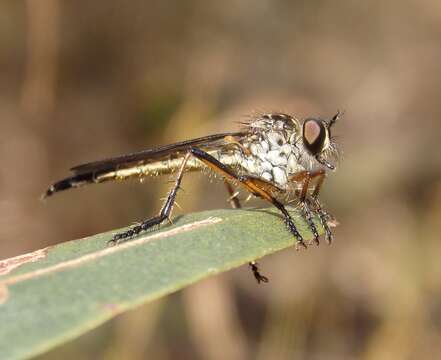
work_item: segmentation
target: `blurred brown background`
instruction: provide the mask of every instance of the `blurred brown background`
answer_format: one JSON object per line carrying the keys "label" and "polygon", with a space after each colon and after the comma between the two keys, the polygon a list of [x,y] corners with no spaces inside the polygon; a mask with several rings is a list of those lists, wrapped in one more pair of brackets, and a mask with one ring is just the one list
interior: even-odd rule
{"label": "blurred brown background", "polygon": [[[50,245],[126,225],[156,212],[168,186],[162,179],[95,186],[64,193],[44,203],[38,199],[49,183],[64,176],[72,165],[183,139],[237,128],[235,123],[248,113],[275,110],[289,112],[299,117],[315,115],[330,117],[340,108],[346,113],[335,129],[345,153],[338,172],[329,177],[321,198],[342,224],[335,230],[336,244],[298,252],[288,250],[261,260],[262,271],[272,279],[268,285],[258,286],[245,267],[202,282],[176,294],[123,315],[40,359],[434,359],[441,355],[441,246],[440,231],[441,205],[440,105],[441,85],[441,3],[437,1],[268,1],[236,0],[214,1],[84,1],[30,0],[26,2],[7,0],[0,2],[0,259]],[[185,179],[179,201],[185,212],[228,206],[223,185],[196,174]]]}

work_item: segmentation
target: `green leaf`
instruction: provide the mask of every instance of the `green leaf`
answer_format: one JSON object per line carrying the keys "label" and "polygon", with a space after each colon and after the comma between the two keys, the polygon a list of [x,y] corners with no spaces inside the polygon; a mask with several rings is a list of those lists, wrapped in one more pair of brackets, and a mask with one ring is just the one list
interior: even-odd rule
{"label": "green leaf", "polygon": [[[2,359],[22,359],[36,355],[78,336],[120,313],[146,302],[156,299],[180,289],[206,277],[228,270],[284,248],[294,246],[295,239],[287,230],[279,214],[273,210],[236,209],[210,211],[186,215],[176,219],[173,225],[162,226],[159,231],[147,233],[123,244],[113,247],[105,246],[113,231],[55,246],[17,257],[0,261],[0,349]],[[299,230],[306,240],[311,240],[312,236],[305,223],[298,213],[291,212]],[[322,234],[323,228],[316,221],[318,229]],[[255,281],[250,273],[250,281]]]}

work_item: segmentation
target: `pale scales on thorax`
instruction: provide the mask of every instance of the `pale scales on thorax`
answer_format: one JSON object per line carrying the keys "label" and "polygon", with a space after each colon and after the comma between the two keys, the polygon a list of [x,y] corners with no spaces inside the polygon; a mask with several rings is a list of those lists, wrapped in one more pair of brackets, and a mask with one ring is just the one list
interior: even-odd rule
{"label": "pale scales on thorax", "polygon": [[289,115],[277,113],[279,114],[266,114],[252,120],[247,124],[250,134],[239,141],[240,145],[235,151],[233,160],[228,161],[227,156],[218,156],[221,162],[229,162],[241,172],[258,177],[269,182],[273,182],[279,189],[287,190],[289,186],[289,176],[303,170],[311,170],[311,161],[305,161],[306,154],[302,154],[300,126],[298,121]]}

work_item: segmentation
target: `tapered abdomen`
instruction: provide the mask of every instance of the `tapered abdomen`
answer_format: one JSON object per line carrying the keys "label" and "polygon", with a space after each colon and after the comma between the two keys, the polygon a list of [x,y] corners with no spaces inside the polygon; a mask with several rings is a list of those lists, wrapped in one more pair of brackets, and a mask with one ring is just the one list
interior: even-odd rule
{"label": "tapered abdomen", "polygon": [[[51,185],[42,197],[47,197],[52,195],[57,192],[84,186],[89,184],[102,183],[108,181],[120,181],[132,178],[136,178],[141,179],[147,177],[164,175],[174,173],[180,166],[183,160],[183,155],[173,159],[157,160],[142,164],[127,164],[117,165],[110,167],[82,172],[63,179]],[[195,158],[190,158],[187,162],[185,171],[191,171],[200,170],[206,167],[202,162]],[[227,165],[234,165],[234,156],[226,155],[219,155],[218,151],[213,151],[211,154],[222,162]]]}

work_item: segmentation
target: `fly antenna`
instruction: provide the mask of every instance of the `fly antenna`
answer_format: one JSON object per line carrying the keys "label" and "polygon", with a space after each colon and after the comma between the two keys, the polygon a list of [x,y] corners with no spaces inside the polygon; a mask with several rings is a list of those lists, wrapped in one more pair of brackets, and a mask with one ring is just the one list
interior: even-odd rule
{"label": "fly antenna", "polygon": [[340,117],[342,114],[343,116],[344,111],[337,110],[337,112],[331,119],[328,124],[328,128],[332,127]]}

